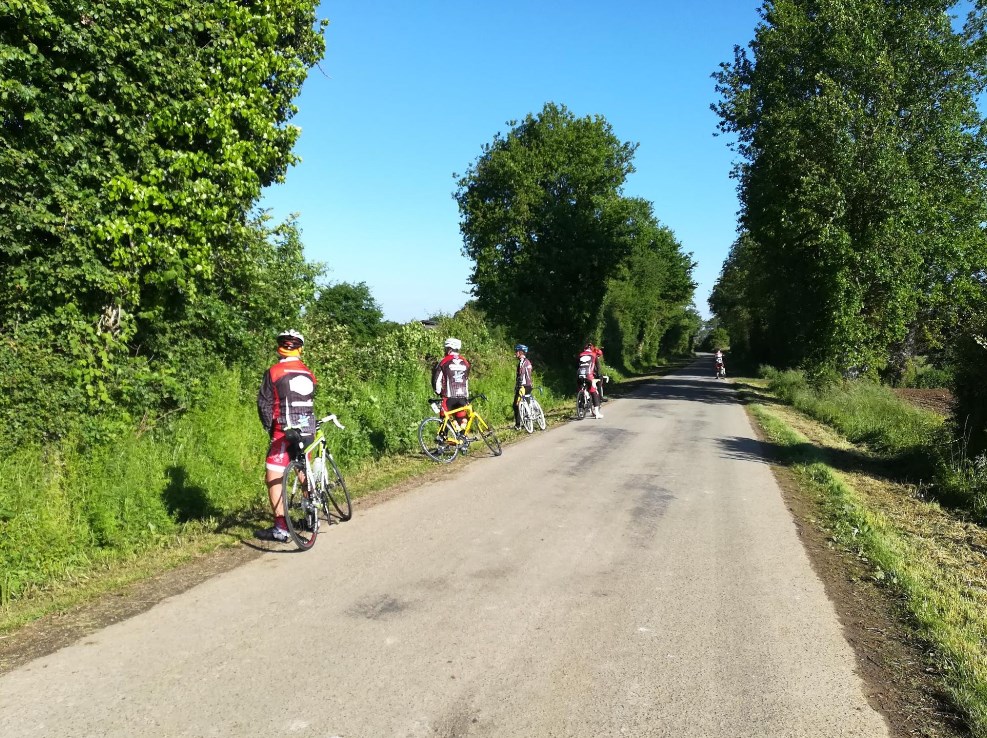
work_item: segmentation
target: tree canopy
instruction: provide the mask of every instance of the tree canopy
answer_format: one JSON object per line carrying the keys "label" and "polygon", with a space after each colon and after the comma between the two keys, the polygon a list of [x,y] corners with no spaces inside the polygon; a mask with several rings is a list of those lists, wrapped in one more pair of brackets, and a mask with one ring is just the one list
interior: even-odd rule
{"label": "tree canopy", "polygon": [[292,149],[299,130],[289,124],[301,83],[325,50],[321,24],[316,19],[316,0],[246,3],[233,0],[115,0],[69,3],[40,0],[11,0],[0,29],[0,278],[7,287],[0,295],[0,330],[12,340],[3,350],[15,353],[46,345],[72,369],[70,378],[94,404],[111,401],[109,386],[123,387],[127,382],[106,380],[134,359],[153,374],[177,352],[187,356],[201,340],[220,357],[233,357],[249,339],[249,331],[298,308],[293,288],[276,290],[273,280],[289,266],[302,285],[315,279],[302,258],[293,223],[272,227],[254,209],[263,187],[279,181],[295,158]]}
{"label": "tree canopy", "polygon": [[[475,262],[471,277],[478,307],[519,336],[556,356],[568,355],[586,340],[600,336],[608,290],[614,289],[611,305],[635,325],[626,339],[635,346],[645,339],[656,346],[658,342],[644,327],[646,322],[661,323],[652,313],[641,319],[641,311],[662,314],[671,302],[679,306],[691,300],[691,261],[679,252],[679,243],[656,223],[649,204],[623,196],[622,188],[633,167],[634,144],[620,141],[602,115],[578,118],[564,106],[548,102],[538,114],[507,123],[512,129],[505,135],[497,134],[459,182],[455,195],[462,215],[463,253]],[[645,285],[655,290],[642,297],[642,308],[632,307],[625,294]],[[647,263],[654,266],[637,275],[627,259],[640,267]]]}
{"label": "tree canopy", "polygon": [[721,99],[715,106],[723,132],[735,135],[740,160],[735,169],[741,204],[741,234],[726,262],[710,303],[737,345],[750,349],[756,358],[779,364],[830,368],[846,374],[894,371],[897,357],[914,350],[915,340],[938,341],[950,322],[934,318],[967,298],[969,281],[984,265],[985,177],[987,156],[975,99],[983,88],[979,33],[973,23],[965,33],[953,30],[948,12],[955,2],[924,0],[766,0],[753,42],[715,75]]}

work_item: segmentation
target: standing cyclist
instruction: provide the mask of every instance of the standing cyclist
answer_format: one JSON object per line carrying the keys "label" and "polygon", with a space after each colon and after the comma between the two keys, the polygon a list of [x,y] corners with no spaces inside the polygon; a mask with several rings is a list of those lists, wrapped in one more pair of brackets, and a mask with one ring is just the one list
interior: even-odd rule
{"label": "standing cyclist", "polygon": [[[289,329],[277,335],[277,353],[280,360],[266,371],[258,395],[257,402],[260,420],[272,438],[266,461],[266,481],[270,502],[275,518],[274,526],[260,534],[266,538],[285,543],[289,537],[284,516],[284,504],[282,494],[282,482],[284,471],[297,448],[289,449],[289,443],[298,443],[298,434],[305,447],[310,444],[316,431],[313,398],[317,379],[300,358],[304,340],[302,333]],[[299,429],[285,435],[288,428]]]}
{"label": "standing cyclist", "polygon": [[528,349],[527,345],[521,344],[515,345],[515,355],[518,360],[514,401],[513,406],[515,421],[515,430],[521,430],[520,405],[525,394],[530,394],[532,390],[532,365],[530,361],[526,356]]}
{"label": "standing cyclist", "polygon": [[587,387],[590,393],[593,406],[592,411],[594,418],[602,419],[603,415],[600,409],[600,396],[596,385],[600,381],[597,377],[599,371],[598,366],[598,360],[602,352],[598,353],[592,342],[586,344],[583,350],[578,357],[577,378],[578,387]]}
{"label": "standing cyclist", "polygon": [[[461,340],[449,336],[444,342],[445,356],[435,366],[432,373],[432,386],[434,390],[442,399],[441,405],[443,413],[466,406],[469,402],[469,389],[468,385],[470,366],[469,362],[459,354],[461,347]],[[461,422],[465,419],[465,412],[457,413],[451,423],[454,430],[459,431]],[[455,443],[456,439],[450,436],[446,443]]]}

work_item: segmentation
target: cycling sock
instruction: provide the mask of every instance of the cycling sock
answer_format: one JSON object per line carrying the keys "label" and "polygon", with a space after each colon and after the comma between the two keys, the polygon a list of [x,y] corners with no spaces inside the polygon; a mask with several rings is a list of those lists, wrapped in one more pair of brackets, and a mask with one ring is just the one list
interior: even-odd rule
{"label": "cycling sock", "polygon": [[282,529],[286,529],[287,527],[286,521],[284,516],[275,516],[275,526]]}

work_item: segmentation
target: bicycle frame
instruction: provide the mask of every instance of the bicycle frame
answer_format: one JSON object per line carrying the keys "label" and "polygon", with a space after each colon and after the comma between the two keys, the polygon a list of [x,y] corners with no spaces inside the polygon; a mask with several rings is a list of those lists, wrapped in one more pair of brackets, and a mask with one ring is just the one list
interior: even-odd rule
{"label": "bicycle frame", "polygon": [[451,430],[451,426],[450,419],[456,415],[465,412],[467,416],[465,425],[458,432],[467,435],[473,430],[476,424],[481,432],[489,427],[480,415],[473,409],[472,403],[446,411],[442,411],[440,406],[437,401],[435,404],[438,408],[437,415],[443,419],[438,432],[443,433]]}
{"label": "bicycle frame", "polygon": [[328,446],[327,440],[324,428],[325,424],[332,422],[339,430],[345,427],[339,423],[336,415],[332,414],[321,419],[317,423],[317,430],[311,444],[303,449],[302,455],[304,459],[306,483],[306,487],[309,492],[313,491],[316,482],[312,470],[312,464],[316,458],[322,459],[324,465]]}

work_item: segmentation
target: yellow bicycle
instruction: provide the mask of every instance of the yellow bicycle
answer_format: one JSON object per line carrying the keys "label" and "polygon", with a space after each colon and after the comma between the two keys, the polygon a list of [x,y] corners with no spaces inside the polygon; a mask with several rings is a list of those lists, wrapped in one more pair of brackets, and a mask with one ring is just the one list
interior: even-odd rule
{"label": "yellow bicycle", "polygon": [[[428,457],[440,463],[450,463],[462,452],[468,452],[471,444],[482,439],[494,456],[500,456],[502,452],[501,444],[492,428],[473,407],[473,402],[478,399],[486,400],[485,395],[477,395],[469,399],[470,404],[442,413],[440,400],[430,400],[429,403],[435,415],[422,420],[418,429],[418,436],[421,448]],[[459,428],[454,424],[455,416],[460,413],[466,413],[465,424],[457,422]]]}

